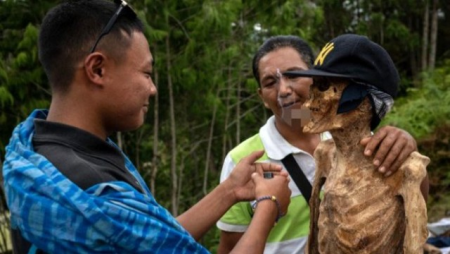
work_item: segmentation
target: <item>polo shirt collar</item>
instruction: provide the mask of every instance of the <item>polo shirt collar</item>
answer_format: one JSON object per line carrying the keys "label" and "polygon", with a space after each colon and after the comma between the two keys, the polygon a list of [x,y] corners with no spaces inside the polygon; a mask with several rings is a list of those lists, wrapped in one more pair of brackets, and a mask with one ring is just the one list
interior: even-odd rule
{"label": "polo shirt collar", "polygon": [[[275,123],[275,116],[272,115],[267,121],[265,125],[261,127],[259,133],[267,155],[270,159],[281,160],[290,154],[304,153],[309,155],[310,154],[292,145],[287,141],[281,135],[277,129]],[[325,140],[331,138],[331,135],[327,132],[320,135],[321,140]]]}

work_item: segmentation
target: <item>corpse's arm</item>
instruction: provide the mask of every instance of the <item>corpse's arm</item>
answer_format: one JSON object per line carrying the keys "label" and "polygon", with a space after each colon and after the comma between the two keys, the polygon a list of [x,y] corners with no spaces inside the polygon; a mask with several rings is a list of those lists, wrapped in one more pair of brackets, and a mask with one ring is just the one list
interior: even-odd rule
{"label": "corpse's arm", "polygon": [[423,246],[426,241],[428,233],[427,228],[427,211],[426,204],[421,191],[421,184],[427,174],[426,167],[429,162],[429,158],[421,155],[415,151],[405,162],[400,169],[404,171],[404,176],[399,193],[402,197],[404,202],[406,221],[407,221],[403,249],[405,254],[422,253],[423,251]]}
{"label": "corpse's arm", "polygon": [[330,139],[319,144],[314,153],[316,164],[316,170],[315,177],[313,185],[311,198],[309,202],[310,206],[310,232],[306,249],[306,253],[311,254],[319,254],[318,233],[318,223],[320,203],[321,203],[320,196],[321,189],[325,182],[331,167],[331,162],[332,155],[335,150],[334,142]]}

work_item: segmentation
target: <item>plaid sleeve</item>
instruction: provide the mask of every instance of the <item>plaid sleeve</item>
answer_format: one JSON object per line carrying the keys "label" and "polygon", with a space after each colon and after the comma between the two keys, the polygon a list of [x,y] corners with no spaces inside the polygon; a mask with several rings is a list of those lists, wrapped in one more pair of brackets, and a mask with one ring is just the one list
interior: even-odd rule
{"label": "plaid sleeve", "polygon": [[11,226],[20,230],[23,237],[32,243],[39,249],[49,253],[152,253],[209,253],[190,236],[167,210],[158,204],[150,193],[142,194],[125,182],[109,182],[96,185],[84,191],[65,177],[44,157],[34,152],[31,146],[31,128],[23,128],[33,123],[27,122],[15,129],[12,137],[8,146],[3,167],[4,184],[8,205],[11,215]]}
{"label": "plaid sleeve", "polygon": [[[23,190],[23,185],[10,183],[11,177],[7,183],[8,203],[10,208],[12,225],[19,229],[23,236],[43,251],[51,253],[93,253],[97,252],[120,253],[140,253],[154,250],[158,253],[181,253],[186,252],[207,253],[176,221],[167,210],[156,203],[152,198],[142,195],[127,184],[122,182],[114,182],[97,185],[82,193],[75,191],[64,192],[64,196],[56,193],[60,191],[36,180],[37,184],[43,192],[39,191],[31,192]],[[24,184],[30,184],[26,180]]]}

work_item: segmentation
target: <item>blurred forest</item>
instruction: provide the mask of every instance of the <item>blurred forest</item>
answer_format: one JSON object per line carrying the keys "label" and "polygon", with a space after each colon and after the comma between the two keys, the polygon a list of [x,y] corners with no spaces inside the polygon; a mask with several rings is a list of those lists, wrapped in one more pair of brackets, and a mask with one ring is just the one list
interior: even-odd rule
{"label": "blurred forest", "polygon": [[[450,84],[450,1],[438,0],[283,0],[129,0],[128,2],[145,22],[146,31],[156,63],[154,79],[159,92],[151,101],[152,105],[144,126],[136,131],[128,133],[116,133],[113,137],[139,169],[158,201],[175,215],[182,213],[218,184],[222,162],[227,152],[236,145],[258,131],[270,114],[263,106],[257,94],[257,84],[251,74],[251,59],[258,46],[269,36],[284,34],[298,35],[308,41],[317,53],[328,40],[342,33],[354,33],[366,35],[386,48],[394,60],[401,75],[401,90],[393,110],[382,123],[404,128],[417,139],[420,152],[430,157],[432,161],[428,168],[430,178],[429,217],[430,223],[450,214]],[[47,80],[38,60],[37,37],[41,21],[46,12],[59,1],[43,0],[0,0],[0,160],[4,159],[5,148],[14,127],[35,108],[48,108],[50,101],[50,92]],[[8,216],[5,211],[0,216],[1,229],[0,240],[0,252],[6,252]],[[213,228],[201,242],[214,253],[218,243],[218,231]],[[0,212],[8,210],[1,192]]]}

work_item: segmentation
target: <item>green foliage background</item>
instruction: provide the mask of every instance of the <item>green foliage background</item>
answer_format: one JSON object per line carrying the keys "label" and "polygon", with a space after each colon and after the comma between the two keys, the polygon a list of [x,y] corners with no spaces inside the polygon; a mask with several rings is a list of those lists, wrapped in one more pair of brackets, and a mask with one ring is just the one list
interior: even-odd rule
{"label": "green foliage background", "polygon": [[[134,162],[150,185],[154,182],[154,195],[162,205],[179,214],[187,209],[218,184],[221,166],[226,153],[237,144],[254,134],[270,115],[264,108],[256,93],[257,85],[251,74],[251,60],[256,49],[269,36],[283,34],[295,34],[309,41],[316,53],[330,39],[342,33],[356,33],[366,35],[386,48],[394,60],[402,77],[401,91],[393,110],[382,123],[400,127],[410,132],[418,141],[420,152],[430,157],[432,161],[428,169],[431,181],[429,208],[430,220],[437,219],[449,212],[450,154],[450,93],[448,88],[450,83],[449,31],[450,4],[446,0],[439,3],[440,16],[438,21],[437,64],[435,70],[425,69],[421,66],[422,29],[425,1],[335,0],[272,0],[268,1],[246,0],[180,0],[174,1],[152,0],[128,0],[146,24],[146,31],[156,63],[155,80],[158,86],[158,95],[153,101],[155,110],[149,113],[144,126],[137,131],[118,135],[112,138],[120,139],[124,150]],[[5,148],[13,128],[35,108],[48,108],[50,101],[50,88],[38,60],[37,39],[40,23],[46,12],[59,1],[51,0],[0,0],[0,158],[3,159]],[[214,253],[218,242],[218,231],[214,228],[201,242]],[[172,86],[175,121],[171,121],[170,82]],[[177,189],[175,195],[178,201],[175,207],[173,201],[173,172],[176,176]],[[0,251],[4,247],[0,239]]]}

